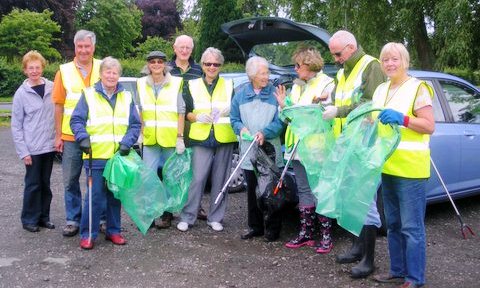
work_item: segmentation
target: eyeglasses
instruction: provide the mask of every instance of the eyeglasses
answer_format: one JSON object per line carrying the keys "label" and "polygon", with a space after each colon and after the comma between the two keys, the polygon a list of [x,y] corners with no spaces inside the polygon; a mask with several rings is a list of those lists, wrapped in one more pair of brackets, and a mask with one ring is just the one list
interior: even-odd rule
{"label": "eyeglasses", "polygon": [[348,45],[348,44],[344,46],[339,52],[331,53],[333,55],[337,57],[340,57],[345,49]]}
{"label": "eyeglasses", "polygon": [[208,63],[204,63],[202,64],[206,67],[210,67],[212,66],[217,68],[221,66],[223,64],[217,63],[212,63],[206,62]]}
{"label": "eyeglasses", "polygon": [[154,59],[149,61],[148,60],[149,64],[164,64],[164,60],[160,59]]}
{"label": "eyeglasses", "polygon": [[180,51],[181,50],[189,51],[193,49],[193,47],[185,46],[181,46],[177,47]]}
{"label": "eyeglasses", "polygon": [[299,69],[302,65],[307,65],[303,63],[302,64],[296,63],[295,63],[294,67],[295,69]]}

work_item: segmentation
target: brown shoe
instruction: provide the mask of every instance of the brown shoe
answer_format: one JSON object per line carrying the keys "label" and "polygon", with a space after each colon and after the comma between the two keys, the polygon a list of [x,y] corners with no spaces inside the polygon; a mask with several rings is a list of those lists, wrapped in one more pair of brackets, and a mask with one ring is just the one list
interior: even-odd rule
{"label": "brown shoe", "polygon": [[398,276],[393,276],[388,273],[384,273],[386,274],[378,274],[373,276],[373,278],[376,282],[383,283],[387,283],[400,284],[404,283],[404,277]]}
{"label": "brown shoe", "polygon": [[72,237],[76,235],[79,231],[79,227],[74,225],[66,225],[63,230],[62,233],[63,236],[68,237]]}
{"label": "brown shoe", "polygon": [[171,223],[173,216],[173,214],[169,212],[164,212],[164,213],[157,221],[155,225],[157,229],[166,229],[170,227],[171,227]]}
{"label": "brown shoe", "polygon": [[205,210],[201,207],[200,207],[197,214],[197,219],[202,220],[207,220],[207,214]]}

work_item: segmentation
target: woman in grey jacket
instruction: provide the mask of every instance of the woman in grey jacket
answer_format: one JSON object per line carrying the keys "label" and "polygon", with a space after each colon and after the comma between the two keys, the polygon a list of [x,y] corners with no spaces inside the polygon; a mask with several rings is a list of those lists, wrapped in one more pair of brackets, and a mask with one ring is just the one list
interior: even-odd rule
{"label": "woman in grey jacket", "polygon": [[51,99],[51,94],[53,86],[52,82],[42,77],[46,62],[42,55],[36,51],[30,51],[24,55],[22,62],[23,71],[28,78],[23,83],[17,90],[13,99],[11,127],[16,150],[19,157],[24,162],[26,169],[24,194],[21,218],[23,228],[30,232],[38,232],[40,226],[49,229],[56,228],[50,221],[50,206],[52,198],[52,193],[50,187],[50,180],[54,156],[54,140],[55,136],[54,125],[54,105]]}

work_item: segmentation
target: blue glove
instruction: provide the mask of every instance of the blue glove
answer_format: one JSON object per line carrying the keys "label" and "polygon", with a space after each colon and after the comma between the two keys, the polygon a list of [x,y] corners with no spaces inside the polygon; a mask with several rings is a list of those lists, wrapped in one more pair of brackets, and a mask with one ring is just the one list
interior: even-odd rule
{"label": "blue glove", "polygon": [[392,109],[383,109],[385,110],[381,111],[378,117],[382,124],[394,124],[403,125],[404,123],[404,116],[402,113]]}

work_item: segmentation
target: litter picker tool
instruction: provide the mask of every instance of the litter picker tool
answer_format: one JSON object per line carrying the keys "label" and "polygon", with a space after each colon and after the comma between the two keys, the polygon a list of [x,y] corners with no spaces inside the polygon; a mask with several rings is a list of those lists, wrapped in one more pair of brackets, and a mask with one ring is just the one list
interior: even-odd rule
{"label": "litter picker tool", "polygon": [[295,144],[288,159],[282,172],[279,180],[275,188],[274,187],[273,195],[275,195],[278,193],[279,189],[281,189],[283,184],[283,180],[288,169],[289,165],[295,154],[300,140],[298,140]]}
{"label": "litter picker tool", "polygon": [[467,232],[471,234],[473,236],[475,236],[475,234],[469,226],[464,223],[462,218],[450,194],[438,170],[432,158],[430,158],[430,161],[442,185],[454,209],[457,217],[459,220],[461,227],[461,232],[464,239],[466,239],[466,234]]}
{"label": "litter picker tool", "polygon": [[88,179],[87,181],[88,185],[88,194],[89,200],[88,204],[89,210],[89,232],[88,241],[90,246],[92,242],[92,193],[93,180],[92,171],[92,150],[90,147],[89,153],[89,157],[88,162],[89,160]]}
{"label": "litter picker tool", "polygon": [[219,204],[218,203],[224,194],[228,186],[228,185],[233,178],[237,171],[240,167],[243,162],[251,149],[257,142],[257,140],[255,137],[252,142],[244,154],[226,182],[218,195],[215,201],[215,204]]}

